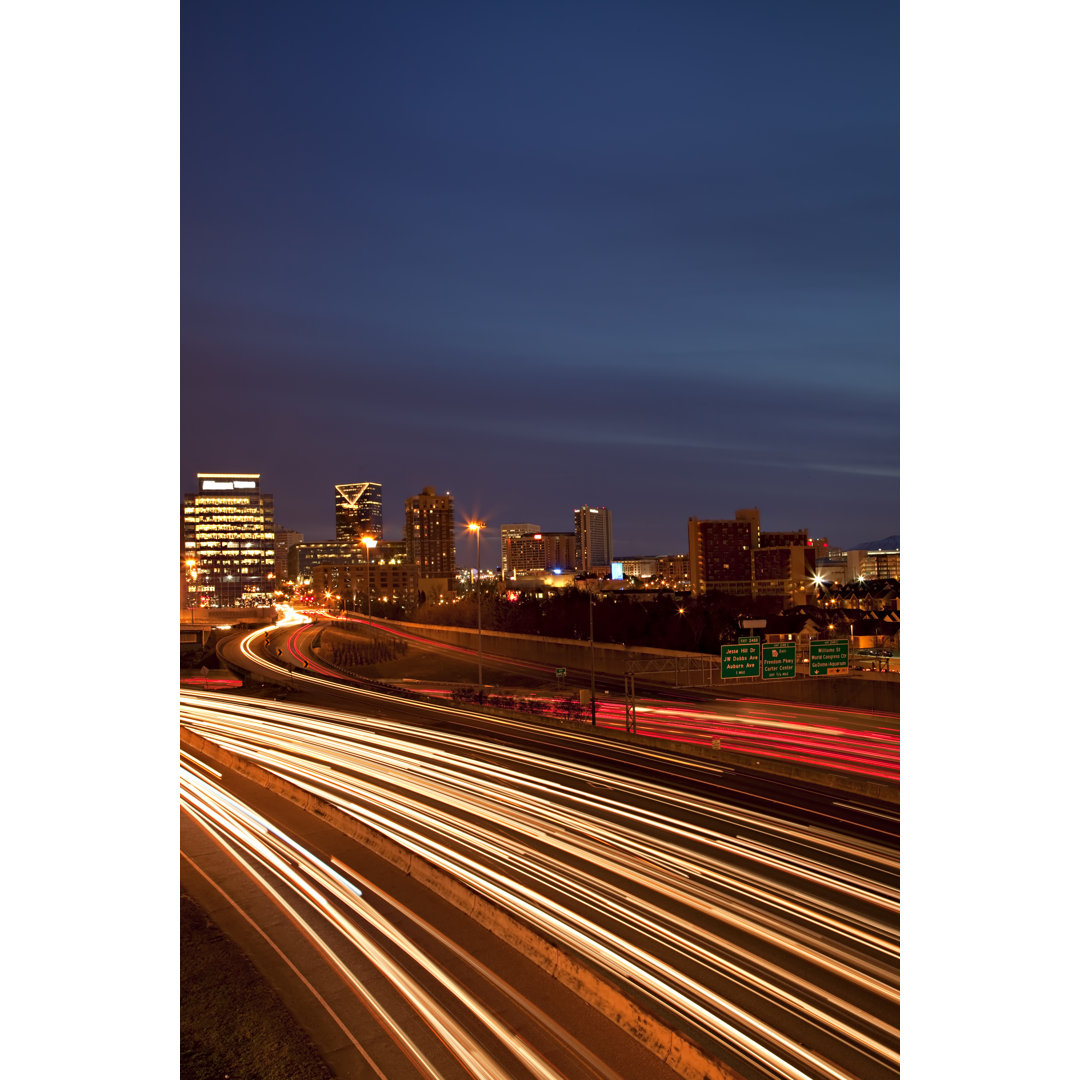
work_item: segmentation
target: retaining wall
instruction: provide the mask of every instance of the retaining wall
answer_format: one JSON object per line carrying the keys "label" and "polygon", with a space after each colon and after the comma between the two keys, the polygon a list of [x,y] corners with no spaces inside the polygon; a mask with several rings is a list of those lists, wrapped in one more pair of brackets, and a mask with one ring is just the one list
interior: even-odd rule
{"label": "retaining wall", "polygon": [[[643,647],[629,648],[623,645],[597,643],[593,646],[578,640],[482,631],[483,654],[527,661],[551,666],[553,679],[558,666],[588,671],[594,654],[596,671],[611,676],[624,677],[629,662],[639,669],[648,661],[668,661],[674,667],[676,656],[684,666],[679,674],[672,670],[664,672],[644,671],[635,675],[638,681],[671,686],[687,685],[686,657],[693,663],[718,663],[718,656]],[[759,697],[833,707],[842,707],[896,713],[900,710],[900,676],[875,677],[876,673],[856,674],[845,677],[799,677],[793,680],[763,682],[759,679],[735,682],[720,680],[718,676],[705,687],[719,696]],[[476,629],[408,623],[386,623],[388,627],[400,627],[438,642],[475,650],[477,645]],[[691,671],[689,687],[701,689],[701,673]]]}

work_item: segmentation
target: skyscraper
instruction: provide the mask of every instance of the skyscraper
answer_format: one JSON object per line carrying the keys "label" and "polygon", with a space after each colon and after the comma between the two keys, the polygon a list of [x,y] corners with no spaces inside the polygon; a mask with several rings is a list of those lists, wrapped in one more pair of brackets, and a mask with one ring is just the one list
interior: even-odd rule
{"label": "skyscraper", "polygon": [[365,535],[382,539],[382,498],[381,483],[368,482],[335,485],[335,505],[336,539],[354,541]]}
{"label": "skyscraper", "polygon": [[577,568],[584,573],[592,573],[600,571],[609,571],[613,556],[611,513],[606,507],[594,507],[584,506],[574,510],[575,553]]}
{"label": "skyscraper", "polygon": [[443,577],[452,579],[456,573],[456,529],[452,494],[437,495],[433,487],[427,486],[420,494],[406,499],[404,537],[408,561],[420,567],[420,577]]}
{"label": "skyscraper", "polygon": [[201,473],[196,476],[198,492],[185,494],[183,502],[183,569],[186,575],[188,598],[191,605],[212,607],[267,606],[273,603],[275,553],[274,544],[273,497],[260,491],[260,474],[225,474]]}

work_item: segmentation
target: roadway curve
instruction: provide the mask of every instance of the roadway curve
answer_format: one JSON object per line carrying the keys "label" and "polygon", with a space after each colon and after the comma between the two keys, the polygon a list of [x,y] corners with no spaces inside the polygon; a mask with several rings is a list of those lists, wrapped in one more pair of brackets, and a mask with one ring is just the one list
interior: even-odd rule
{"label": "roadway curve", "polygon": [[[756,1080],[879,1080],[898,1072],[898,865],[895,820],[887,806],[849,806],[796,786],[754,780],[675,754],[616,744],[587,729],[559,732],[430,703],[408,702],[330,683],[307,673],[295,675],[302,692],[336,699],[344,708],[268,704],[184,694],[182,716],[187,728],[271,768],[431,861],[609,972],[706,1052]],[[239,646],[256,670],[268,662],[257,633]],[[271,655],[293,632],[285,626],[265,639]]]}

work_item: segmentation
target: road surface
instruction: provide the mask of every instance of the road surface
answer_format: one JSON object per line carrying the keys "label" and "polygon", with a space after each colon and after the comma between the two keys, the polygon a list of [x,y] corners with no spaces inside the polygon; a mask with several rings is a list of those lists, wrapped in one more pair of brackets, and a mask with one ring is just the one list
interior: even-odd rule
{"label": "road surface", "polygon": [[[190,730],[269,766],[431,861],[609,973],[708,1053],[753,1078],[878,1080],[898,1073],[898,857],[895,809],[740,775],[674,754],[614,743],[589,730],[556,732],[523,722],[495,720],[437,704],[386,699],[354,688],[346,708],[282,705],[195,694],[183,695],[183,722]],[[246,645],[253,663],[260,663],[253,634]]]}

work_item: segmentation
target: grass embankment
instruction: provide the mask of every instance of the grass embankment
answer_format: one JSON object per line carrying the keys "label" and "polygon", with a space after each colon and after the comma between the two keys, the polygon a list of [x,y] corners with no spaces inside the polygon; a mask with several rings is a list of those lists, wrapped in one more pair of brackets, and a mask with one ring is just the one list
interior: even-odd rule
{"label": "grass embankment", "polygon": [[333,1075],[300,1027],[250,961],[188,895],[181,894],[181,1080],[332,1080]]}
{"label": "grass embankment", "polygon": [[[329,627],[323,631],[315,654],[361,677],[388,682],[410,681],[438,683],[459,682],[471,684],[477,677],[477,662],[472,656],[460,656],[424,649],[399,641],[393,643],[392,651],[379,652],[377,643],[391,641],[386,635],[370,635],[366,628],[345,628]],[[545,676],[499,668],[494,655],[485,659],[485,683],[510,687],[534,687],[547,681]]]}

